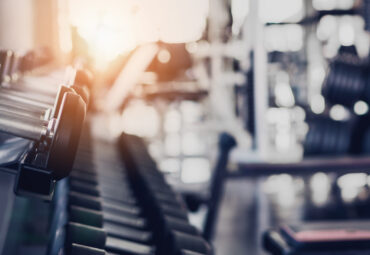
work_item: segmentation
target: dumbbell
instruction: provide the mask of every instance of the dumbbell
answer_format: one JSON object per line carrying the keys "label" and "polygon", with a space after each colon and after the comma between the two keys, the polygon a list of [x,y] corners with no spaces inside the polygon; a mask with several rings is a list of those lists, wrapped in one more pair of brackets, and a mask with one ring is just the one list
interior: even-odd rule
{"label": "dumbbell", "polygon": [[85,115],[85,104],[80,96],[73,93],[67,92],[62,97],[58,98],[60,105],[57,116],[48,120],[40,119],[40,116],[30,117],[26,117],[21,114],[17,114],[13,112],[0,111],[0,131],[35,141],[46,146],[48,150],[48,155],[45,166],[48,169],[52,170],[52,174],[55,179],[60,179],[66,176],[72,167]]}
{"label": "dumbbell", "polygon": [[354,129],[354,124],[346,121],[337,121],[333,120],[326,116],[317,115],[317,116],[309,118],[307,122],[309,126],[309,130],[306,136],[304,143],[304,152],[305,156],[316,155],[341,155],[349,153],[351,145],[351,139]]}
{"label": "dumbbell", "polygon": [[38,94],[46,94],[50,96],[54,96],[56,89],[55,87],[61,83],[74,90],[82,97],[87,105],[89,101],[90,91],[92,83],[92,75],[88,70],[84,69],[76,69],[69,67],[63,77],[50,77],[50,75],[43,77],[36,77],[36,81],[34,77],[25,77],[12,85],[11,88],[19,92],[25,92],[29,93],[31,91]]}
{"label": "dumbbell", "polygon": [[[160,233],[159,242],[160,243],[159,248],[160,254],[179,254],[183,249],[187,249],[193,252],[197,252],[201,254],[210,254],[210,248],[206,241],[201,236],[195,227],[191,226],[188,222],[186,210],[183,209],[182,205],[178,201],[177,197],[173,195],[174,193],[169,192],[163,193],[163,190],[160,191],[161,195],[157,197],[158,191],[152,190],[152,194],[153,203],[147,206],[151,208],[156,208],[152,212],[151,218],[156,224],[156,232]],[[169,240],[173,240],[177,241],[171,246],[168,246]],[[162,199],[165,193],[166,198]]]}
{"label": "dumbbell", "polygon": [[[210,254],[211,250],[209,246],[196,229],[188,223],[186,210],[177,195],[173,191],[156,168],[155,163],[150,157],[140,141],[137,141],[134,137],[134,141],[124,141],[129,144],[129,152],[133,155],[135,167],[134,178],[139,182],[135,186],[140,197],[144,199],[143,205],[150,211],[150,217],[154,223],[155,233],[160,233],[158,238],[160,243],[158,253],[165,254]],[[174,209],[181,212],[180,214],[172,214]],[[167,211],[168,207],[172,209]]]}
{"label": "dumbbell", "polygon": [[305,156],[318,155],[329,155],[358,154],[367,154],[366,143],[366,133],[370,126],[370,115],[355,116],[353,115],[348,121],[337,121],[332,119],[325,115],[315,115],[307,118],[307,122],[309,126],[309,130],[304,141],[304,152]]}
{"label": "dumbbell", "polygon": [[[12,100],[19,103],[27,103],[33,105],[33,104],[42,105],[48,105],[52,103],[56,95],[57,97],[60,87],[64,88],[65,91],[72,92],[79,94],[85,103],[88,104],[89,98],[89,92],[88,88],[84,85],[79,84],[75,84],[68,86],[59,86],[58,89],[52,88],[51,93],[44,93],[45,91],[41,89],[35,89],[35,84],[22,83],[29,85],[24,89],[25,86],[18,86],[16,84],[7,88],[0,88],[0,98],[3,100],[11,99]],[[84,71],[80,71],[77,73],[81,73]],[[44,88],[48,86],[43,86]]]}
{"label": "dumbbell", "polygon": [[120,254],[133,255],[146,255],[155,254],[155,248],[152,246],[130,241],[109,236],[103,229],[98,228],[77,223],[71,222],[67,224],[67,236],[66,245],[67,249],[70,249],[71,244],[75,243],[78,244],[97,248],[106,250],[106,251]]}
{"label": "dumbbell", "polygon": [[[149,244],[152,239],[152,234],[148,231],[136,228],[137,227],[142,227],[145,222],[142,218],[134,218],[133,214],[131,219],[124,216],[126,211],[118,215],[111,214],[111,216],[105,212],[112,206],[108,203],[105,208],[103,200],[100,207],[96,202],[96,197],[88,196],[71,191],[69,194],[69,202],[70,206],[69,213],[69,220],[73,222],[82,223],[97,227],[103,227],[103,229],[99,229],[99,231],[107,236],[107,245],[109,248],[112,240],[116,243],[110,248],[116,251],[123,249],[128,249],[121,245],[124,244],[130,244],[129,248],[135,244],[144,243]],[[113,210],[114,211],[118,208],[114,205]],[[118,219],[122,224],[116,224]],[[131,206],[131,209],[137,210],[138,209]],[[103,208],[103,212],[96,211]],[[120,221],[125,218],[125,221]],[[93,210],[87,208],[93,208]],[[88,229],[84,229],[86,232]],[[116,238],[122,238],[123,240]],[[133,240],[136,243],[132,243]],[[111,220],[113,219],[114,223]],[[126,226],[130,225],[130,227]]]}
{"label": "dumbbell", "polygon": [[127,216],[128,217],[138,217],[141,213],[140,209],[136,206],[130,205],[112,201],[107,201],[98,197],[74,191],[70,191],[69,194],[69,200],[71,204],[91,209],[104,211]]}
{"label": "dumbbell", "polygon": [[8,75],[10,70],[10,66],[12,55],[12,51],[8,50],[4,50],[6,51],[0,51],[0,84],[5,83],[7,83],[11,81],[11,77]]}
{"label": "dumbbell", "polygon": [[158,246],[159,254],[166,254],[169,250],[169,241],[172,237],[171,236],[173,231],[175,231],[183,233],[197,237],[201,237],[200,233],[199,232],[194,226],[190,225],[188,221],[165,215],[161,217],[155,222],[159,222],[156,225],[155,232],[158,233]]}
{"label": "dumbbell", "polygon": [[[82,194],[79,194],[73,191],[68,192],[66,187],[63,192],[59,186],[58,188],[56,206],[58,211],[66,211],[66,207],[63,205],[69,204],[69,220],[75,222],[102,228],[104,228],[109,235],[144,243],[149,243],[152,238],[152,234],[146,230],[146,220],[137,215],[138,207],[131,207],[131,211],[127,211],[127,208],[122,212],[117,213],[117,211],[109,212],[109,204],[106,209],[103,205],[95,203],[103,200],[98,201]],[[134,215],[132,212],[134,210]]]}
{"label": "dumbbell", "polygon": [[[1,89],[1,94],[5,95],[16,96],[35,101],[40,101],[39,96],[45,94],[54,97],[56,88],[50,88],[52,84],[58,85],[62,82],[61,78],[56,79],[52,77],[47,76],[39,78],[36,82],[24,81],[22,80],[11,86],[12,90],[8,89]],[[92,75],[86,70],[79,69],[77,71],[70,67],[66,69],[68,74],[63,78],[66,78],[64,82],[66,85],[75,91],[82,97],[86,104],[88,104],[89,98],[89,90],[92,80]],[[19,55],[10,51],[2,51],[0,54],[0,74],[1,78],[0,79],[5,81],[18,80],[20,66],[19,61]],[[48,84],[48,86],[40,86],[40,78],[42,83],[43,82]],[[36,94],[38,96],[31,97],[30,93]]]}
{"label": "dumbbell", "polygon": [[[105,220],[103,213],[93,210],[82,207],[75,206],[71,206],[69,210],[69,219],[70,221],[104,229],[106,231],[107,235],[137,242],[147,244],[151,244],[153,236],[151,232],[148,230],[140,228],[137,228],[137,226],[141,227],[144,220],[141,218],[127,218],[126,224],[128,221],[130,225],[116,224],[118,223]],[[141,225],[138,225],[139,221]],[[125,217],[121,217],[122,219]]]}
{"label": "dumbbell", "polygon": [[[140,252],[151,250],[151,246],[128,240],[131,239],[137,239],[141,240],[146,238],[145,233],[119,227],[115,226],[110,230],[117,232],[123,239],[112,237],[112,234],[108,234],[104,229],[76,222],[72,222],[68,223],[68,221],[77,221],[81,220],[86,223],[91,223],[95,224],[99,222],[95,213],[91,214],[91,212],[86,213],[87,209],[79,207],[71,206],[67,212],[66,207],[68,203],[65,195],[63,194],[67,189],[58,185],[56,195],[59,195],[56,201],[58,204],[55,209],[54,228],[52,228],[53,237],[53,241],[48,248],[50,255],[58,254],[61,249],[61,240],[65,239],[67,254],[72,254],[73,244],[83,245],[86,247],[113,250],[116,252],[127,254],[149,254]],[[64,227],[67,223],[67,232]],[[104,227],[110,227],[108,224]],[[128,236],[124,238],[126,234]],[[136,251],[139,253],[134,253]]]}
{"label": "dumbbell", "polygon": [[172,255],[190,254],[188,252],[192,252],[196,254],[205,254],[210,255],[212,254],[212,250],[210,246],[202,237],[181,232],[177,231],[171,231],[169,242],[168,241],[170,247],[169,248],[165,254]]}
{"label": "dumbbell", "polygon": [[370,77],[368,71],[370,67],[369,63],[369,59],[361,59],[357,54],[356,48],[353,46],[341,46],[336,57],[331,61],[327,75],[322,88],[322,94],[329,103],[334,104],[341,104],[348,107],[352,107],[357,101],[361,100],[370,103]]}
{"label": "dumbbell", "polygon": [[119,202],[127,205],[131,205],[136,206],[137,202],[132,195],[131,190],[130,192],[126,186],[123,190],[122,187],[118,186],[119,188],[101,184],[97,185],[85,182],[71,177],[69,181],[70,189],[81,193],[93,196],[100,197],[107,200]]}
{"label": "dumbbell", "polygon": [[148,227],[146,218],[135,216],[137,217],[129,217],[121,214],[117,214],[104,211],[96,210],[80,206],[72,205],[70,206],[73,208],[73,212],[71,208],[71,217],[72,221],[78,222],[84,224],[102,228],[105,224],[103,223],[120,225],[137,229],[145,230]]}
{"label": "dumbbell", "polygon": [[205,254],[200,253],[187,250],[181,250],[180,254],[183,255],[203,255]]}
{"label": "dumbbell", "polygon": [[[61,109],[61,104],[65,93],[77,94],[73,90],[65,86],[60,86],[56,96],[53,102],[46,102],[38,101],[35,99],[27,98],[17,94],[17,92],[10,91],[9,93],[2,93],[0,90],[0,105],[12,111],[16,114],[17,112],[21,114],[23,113],[31,112],[35,114],[34,116],[44,120],[48,120],[52,118],[57,118]],[[45,117],[45,113],[50,113],[48,114]]]}
{"label": "dumbbell", "polygon": [[137,189],[137,191],[140,195],[146,202],[152,206],[157,209],[160,214],[165,215],[167,214],[176,217],[186,220],[188,219],[187,215],[187,211],[183,203],[179,202],[181,201],[180,197],[176,195],[173,191],[168,185],[159,175],[147,174],[150,170],[146,169],[142,172],[140,168],[138,168],[138,173],[141,173],[141,181],[140,188]]}
{"label": "dumbbell", "polygon": [[106,218],[105,214],[96,210],[88,209],[84,207],[80,206],[76,206],[67,199],[69,206],[64,208],[59,206],[58,211],[59,215],[55,215],[58,217],[57,221],[68,222],[66,221],[74,222],[103,229],[107,235],[114,237],[132,241],[140,243],[148,244],[152,242],[152,234],[149,230],[137,228],[137,226],[141,227],[145,221],[141,218],[127,217],[123,216],[119,217],[119,223],[110,221],[105,219]]}

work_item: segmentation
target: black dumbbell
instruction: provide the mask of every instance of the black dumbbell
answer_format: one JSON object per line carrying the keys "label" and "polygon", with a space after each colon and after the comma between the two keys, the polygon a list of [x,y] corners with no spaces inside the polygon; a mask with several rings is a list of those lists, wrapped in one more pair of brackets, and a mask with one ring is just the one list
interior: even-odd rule
{"label": "black dumbbell", "polygon": [[331,104],[341,104],[348,107],[352,107],[357,101],[362,100],[370,103],[369,70],[370,66],[369,63],[369,59],[361,59],[357,54],[357,52],[354,46],[341,46],[336,57],[331,61],[327,75],[322,88],[322,93],[326,100]]}
{"label": "black dumbbell", "polygon": [[97,213],[96,210],[92,210],[81,207],[71,206],[69,212],[69,219],[70,221],[87,225],[104,229],[109,236],[121,238],[141,243],[145,243],[147,244],[151,243],[153,235],[149,230],[137,228],[137,226],[141,227],[143,223],[143,218],[125,217],[127,218],[121,217],[121,219],[126,219],[125,225],[105,220],[103,213]]}
{"label": "black dumbbell", "polygon": [[180,254],[183,255],[206,255],[204,254],[192,251],[186,250],[181,250]]}
{"label": "black dumbbell", "polygon": [[103,227],[104,223],[108,223],[130,227],[137,229],[143,229],[141,230],[147,229],[147,220],[142,217],[128,217],[121,214],[117,214],[101,211],[78,206],[70,205],[70,215],[71,221],[78,222],[84,224],[93,226],[101,228]]}
{"label": "black dumbbell", "polygon": [[[127,210],[119,213],[112,213],[105,211],[99,211],[99,205],[85,196],[79,196],[76,200],[76,194],[70,194],[69,201],[66,197],[68,192],[68,188],[58,187],[56,194],[57,198],[55,206],[55,210],[62,211],[62,212],[66,211],[66,205],[70,203],[69,210],[69,220],[75,222],[96,227],[103,228],[110,236],[122,238],[142,243],[149,243],[152,239],[152,234],[146,230],[146,220],[136,215],[127,214]],[[54,216],[57,217],[62,217],[63,221],[63,216]],[[129,213],[133,213],[130,210]],[[67,217],[65,217],[67,221]],[[93,208],[95,209],[88,209]]]}
{"label": "black dumbbell", "polygon": [[72,242],[70,250],[71,249],[69,254],[72,255],[106,255],[106,253],[104,250],[91,247],[78,244],[73,243]]}
{"label": "black dumbbell", "polygon": [[52,118],[49,120],[41,120],[39,116],[31,117],[27,117],[10,112],[0,111],[0,131],[35,141],[44,145],[48,150],[48,155],[45,167],[51,170],[55,179],[60,179],[68,175],[73,163],[85,115],[85,104],[79,95],[68,92],[63,95],[60,105],[57,118]]}
{"label": "black dumbbell", "polygon": [[67,249],[74,243],[88,246],[93,247],[100,249],[104,249],[109,252],[131,255],[139,255],[137,254],[146,255],[155,254],[155,248],[152,246],[131,241],[117,238],[109,236],[103,229],[98,228],[77,223],[70,222],[67,226],[67,238],[66,243]]}
{"label": "black dumbbell", "polygon": [[190,225],[188,221],[181,219],[165,215],[158,220],[157,219],[158,224],[154,225],[156,226],[155,230],[158,235],[159,235],[158,239],[158,249],[160,254],[165,254],[167,250],[168,252],[168,247],[169,241],[171,238],[172,231],[175,231],[191,235],[200,237],[200,233],[199,232],[194,226]]}
{"label": "black dumbbell", "polygon": [[169,250],[164,254],[173,255],[179,255],[186,251],[197,252],[195,253],[205,254],[209,255],[212,254],[212,250],[210,246],[202,237],[176,231],[172,231],[170,235],[169,243],[170,245]]}
{"label": "black dumbbell", "polygon": [[70,190],[75,191],[85,194],[93,196],[100,197],[105,200],[110,201],[118,202],[123,204],[135,206],[137,202],[130,190],[126,190],[129,188],[123,187],[118,187],[120,186],[115,187],[103,185],[96,185],[82,181],[71,178],[70,181]]}
{"label": "black dumbbell", "polygon": [[110,201],[106,201],[98,197],[85,194],[74,191],[69,192],[69,200],[70,204],[83,207],[90,209],[103,211],[104,213],[107,212],[112,213],[129,217],[136,217],[140,216],[141,212],[140,208],[136,206],[124,204],[116,202]]}

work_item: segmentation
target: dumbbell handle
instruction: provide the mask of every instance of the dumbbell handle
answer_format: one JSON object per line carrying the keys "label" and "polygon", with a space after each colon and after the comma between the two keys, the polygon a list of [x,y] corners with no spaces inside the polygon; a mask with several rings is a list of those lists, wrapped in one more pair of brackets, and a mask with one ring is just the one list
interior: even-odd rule
{"label": "dumbbell handle", "polygon": [[19,107],[16,105],[11,104],[13,105],[4,104],[0,101],[0,112],[2,112],[9,113],[13,115],[22,116],[26,118],[38,119],[42,120],[46,120],[50,119],[50,118],[52,111],[51,109],[46,110],[34,109],[27,109],[26,110],[24,106]]}
{"label": "dumbbell handle", "polygon": [[55,96],[56,92],[54,94],[50,95],[39,93],[36,91],[31,90],[27,91],[18,90],[18,89],[14,87],[8,88],[2,88],[1,86],[0,90],[0,94],[4,95],[8,95],[15,96],[28,99],[31,99],[35,101],[40,102],[47,104],[52,104],[53,102],[53,97]]}
{"label": "dumbbell handle", "polygon": [[51,130],[50,126],[54,124],[44,120],[32,118],[27,118],[27,117],[11,113],[11,112],[0,111],[0,131],[6,133],[32,140],[39,140],[43,137],[52,135],[50,131]]}
{"label": "dumbbell handle", "polygon": [[8,101],[13,103],[11,104],[16,104],[19,106],[26,106],[27,108],[32,107],[30,108],[35,107],[39,109],[41,108],[46,109],[50,107],[50,105],[46,103],[37,101],[35,100],[20,96],[10,93],[1,93],[0,91],[0,101]]}

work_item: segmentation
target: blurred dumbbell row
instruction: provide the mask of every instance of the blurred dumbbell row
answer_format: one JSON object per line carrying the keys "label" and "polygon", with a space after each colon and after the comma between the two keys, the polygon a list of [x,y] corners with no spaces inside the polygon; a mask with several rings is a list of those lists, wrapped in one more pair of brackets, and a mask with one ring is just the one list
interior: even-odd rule
{"label": "blurred dumbbell row", "polygon": [[[4,49],[0,54],[0,135],[8,135],[23,138],[32,142],[32,149],[27,155],[26,165],[31,169],[41,170],[48,174],[51,180],[58,180],[67,176],[72,168],[87,108],[92,80],[91,74],[86,70],[69,67],[59,69],[55,71],[49,71],[45,74],[31,75],[30,71],[48,62],[51,58],[47,51],[32,51],[23,55]],[[27,171],[27,176],[19,176],[19,180],[23,181],[30,178],[29,171]],[[37,193],[36,189],[28,191]]]}
{"label": "blurred dumbbell row", "polygon": [[[135,137],[126,136],[121,142],[125,144],[125,148],[130,147],[129,160],[125,157],[124,163],[115,144],[95,140],[88,136],[88,132],[83,132],[83,136],[72,173],[68,179],[64,179],[58,183],[53,203],[53,213],[50,230],[51,238],[48,250],[48,255],[61,254],[113,254],[195,254],[211,254],[211,248],[200,235],[196,228],[189,224],[187,217],[187,211],[181,200],[167,184],[142,145]],[[136,166],[130,166],[133,162]],[[133,152],[135,156],[131,156]]]}
{"label": "blurred dumbbell row", "polygon": [[[319,155],[369,154],[368,141],[370,138],[370,114],[366,109],[370,103],[370,81],[369,76],[370,58],[360,58],[355,47],[356,46],[341,46],[336,57],[330,61],[328,72],[322,88],[322,95],[326,103],[325,111],[321,114],[317,115],[307,111],[306,120],[310,127],[304,145],[306,156]],[[348,116],[343,119],[333,119],[330,115],[330,110],[337,105],[341,105],[347,109]],[[365,112],[358,114],[355,110],[358,104],[363,105]]]}
{"label": "blurred dumbbell row", "polygon": [[168,185],[164,177],[159,171],[155,163],[147,151],[144,141],[138,137],[125,134],[122,134],[120,141],[121,153],[124,156],[129,178],[133,184],[133,188],[134,192],[142,203],[143,209],[147,214],[148,220],[152,223],[154,236],[157,244],[157,254],[166,254],[170,255],[181,254],[212,254],[212,250],[210,246],[204,239],[196,228],[189,224],[186,206],[180,196],[174,192],[172,188]]}

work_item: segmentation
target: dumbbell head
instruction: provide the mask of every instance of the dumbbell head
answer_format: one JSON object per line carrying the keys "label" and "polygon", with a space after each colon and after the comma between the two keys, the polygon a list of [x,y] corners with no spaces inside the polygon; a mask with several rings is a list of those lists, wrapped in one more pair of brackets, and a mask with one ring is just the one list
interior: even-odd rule
{"label": "dumbbell head", "polygon": [[[35,100],[27,97],[24,97],[22,93],[18,93],[7,89],[0,89],[0,93],[1,105],[5,105],[17,113],[24,116],[24,113],[28,113],[33,112],[36,119],[40,118],[40,116],[44,119],[48,120],[52,118],[57,118],[60,110],[64,94],[69,92],[74,93],[76,92],[73,89],[65,86],[60,86],[53,104]],[[51,113],[46,116],[45,112],[47,111]]]}
{"label": "dumbbell head", "polygon": [[350,56],[349,57],[347,53],[345,57],[339,56],[333,60],[331,64],[326,78],[323,86],[322,93],[326,100],[331,104],[341,104],[348,107],[352,107],[355,103],[363,98],[366,91],[366,84],[367,80],[364,71],[364,67],[363,63],[359,57],[355,56]]}
{"label": "dumbbell head", "polygon": [[67,249],[70,249],[73,243],[97,248],[102,249],[116,253],[123,254],[155,254],[155,249],[151,246],[138,243],[123,239],[115,238],[107,235],[107,234],[103,229],[89,226],[77,223],[70,222],[67,226],[67,236],[66,243]]}
{"label": "dumbbell head", "polygon": [[305,156],[320,155],[341,155],[346,154],[350,152],[351,140],[352,135],[354,131],[354,125],[352,121],[338,121],[330,119],[328,116],[321,115],[317,115],[306,120],[309,126],[309,130],[306,136],[304,144],[304,152]]}
{"label": "dumbbell head", "polygon": [[17,80],[19,77],[19,73],[20,59],[20,55],[18,53],[14,52],[12,55],[10,63],[10,66],[8,72],[8,76],[9,76],[11,81],[13,82]]}
{"label": "dumbbell head", "polygon": [[41,120],[37,117],[29,118],[6,112],[0,112],[0,129],[1,131],[39,142],[44,144],[46,148],[47,156],[45,167],[51,171],[53,178],[60,179],[68,175],[72,168],[79,141],[80,136],[86,112],[86,108],[85,104],[79,95],[69,92],[60,93],[61,102],[58,108],[58,113],[57,117],[50,120]]}
{"label": "dumbbell head", "polygon": [[54,134],[51,142],[49,154],[47,162],[47,167],[53,170],[53,178],[60,179],[67,176],[72,168],[78,146],[80,136],[86,112],[85,105],[81,97],[72,93],[68,92],[64,94],[60,110],[58,114],[55,134]]}
{"label": "dumbbell head", "polygon": [[92,75],[88,70],[84,69],[78,69],[75,74],[74,84],[71,86],[83,99],[87,105],[89,104],[90,96],[90,92],[92,88],[93,77]]}
{"label": "dumbbell head", "polygon": [[172,231],[171,234],[170,243],[172,247],[170,249],[170,253],[168,254],[173,254],[180,255],[184,249],[185,250],[190,251],[202,254],[212,254],[212,250],[210,246],[202,237],[198,236],[191,235],[184,233],[176,231]]}
{"label": "dumbbell head", "polygon": [[86,86],[91,89],[93,81],[93,76],[91,72],[86,69],[78,69],[76,72],[75,80],[75,84],[79,86]]}
{"label": "dumbbell head", "polygon": [[7,51],[0,51],[0,84],[4,82],[6,82],[5,83],[10,81],[10,77],[8,75],[10,67],[11,60],[13,52],[9,50],[5,50]]}

